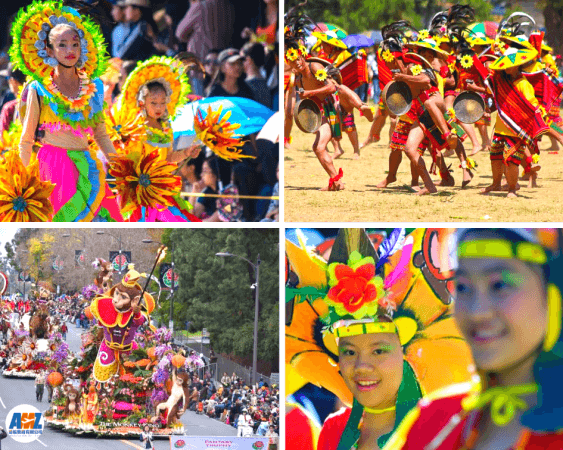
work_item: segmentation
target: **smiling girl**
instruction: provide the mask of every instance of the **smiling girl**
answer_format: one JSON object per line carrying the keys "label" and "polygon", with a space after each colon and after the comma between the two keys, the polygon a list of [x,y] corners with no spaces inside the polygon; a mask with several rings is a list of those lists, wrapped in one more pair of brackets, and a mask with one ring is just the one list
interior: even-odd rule
{"label": "smiling girl", "polygon": [[563,448],[563,404],[558,385],[563,365],[563,342],[561,338],[561,294],[560,289],[561,257],[555,257],[559,252],[557,238],[555,231],[516,229],[463,229],[458,231],[456,248],[459,261],[456,292],[455,321],[470,347],[478,373],[475,386],[468,391],[454,387],[435,397],[421,400],[417,408],[411,411],[385,449],[468,450],[559,449]]}

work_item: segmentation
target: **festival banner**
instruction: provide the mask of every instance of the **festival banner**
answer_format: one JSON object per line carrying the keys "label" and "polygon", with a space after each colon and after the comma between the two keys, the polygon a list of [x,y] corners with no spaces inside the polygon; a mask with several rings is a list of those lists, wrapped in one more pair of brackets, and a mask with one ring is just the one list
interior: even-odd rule
{"label": "festival banner", "polygon": [[109,259],[112,264],[115,271],[122,272],[126,270],[128,266],[132,261],[131,252],[129,251],[110,251],[109,255]]}
{"label": "festival banner", "polygon": [[[172,288],[172,275],[173,271],[172,268],[172,264],[168,263],[163,263],[160,267],[160,283],[163,288],[169,290]],[[177,271],[174,271],[174,289],[178,288],[179,279],[179,275]]]}
{"label": "festival banner", "polygon": [[64,267],[64,259],[59,256],[57,256],[53,258],[53,261],[52,266],[54,270],[59,271],[63,269]]}
{"label": "festival banner", "polygon": [[278,448],[277,444],[278,438],[259,437],[261,436],[244,438],[245,437],[212,437],[190,436],[170,436],[170,449],[208,450],[206,449],[223,450],[273,450]]}
{"label": "festival banner", "polygon": [[75,267],[79,267],[84,265],[85,259],[85,251],[83,250],[75,250]]}

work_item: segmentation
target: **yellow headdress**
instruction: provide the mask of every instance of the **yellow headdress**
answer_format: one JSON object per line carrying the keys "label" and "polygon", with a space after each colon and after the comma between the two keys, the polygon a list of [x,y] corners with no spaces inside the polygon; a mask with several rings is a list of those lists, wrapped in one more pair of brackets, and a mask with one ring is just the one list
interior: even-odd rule
{"label": "yellow headdress", "polygon": [[191,91],[188,78],[181,62],[172,58],[161,56],[154,56],[149,59],[138,63],[137,67],[133,71],[127,78],[123,87],[121,102],[122,107],[139,111],[139,100],[142,100],[142,89],[151,82],[157,82],[163,85],[167,96],[167,108],[168,114],[172,119],[180,107],[187,103],[187,96]]}
{"label": "yellow headdress", "polygon": [[22,72],[40,82],[50,75],[57,61],[47,55],[47,37],[52,28],[61,24],[66,24],[76,30],[80,39],[81,47],[81,55],[76,67],[83,68],[88,78],[98,78],[104,73],[107,66],[107,57],[103,35],[98,25],[85,16],[81,16],[75,9],[63,5],[63,1],[55,0],[53,1],[35,1],[26,8],[20,10],[12,26],[13,43],[10,49],[10,58]]}

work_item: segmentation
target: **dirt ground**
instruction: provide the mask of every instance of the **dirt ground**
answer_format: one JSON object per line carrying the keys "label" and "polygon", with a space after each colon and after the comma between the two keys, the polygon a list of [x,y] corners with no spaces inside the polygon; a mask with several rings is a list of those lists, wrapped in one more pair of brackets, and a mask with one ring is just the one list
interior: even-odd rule
{"label": "dirt ground", "polygon": [[[478,165],[473,180],[465,189],[461,189],[462,174],[457,157],[446,158],[446,163],[452,166],[456,187],[438,187],[438,193],[424,196],[416,196],[410,189],[411,178],[408,158],[404,155],[395,183],[384,189],[380,189],[375,186],[385,178],[388,168],[389,142],[389,121],[386,122],[379,143],[370,145],[361,150],[361,157],[357,160],[352,158],[353,150],[347,135],[341,140],[345,154],[335,162],[335,167],[343,169],[346,189],[338,192],[323,192],[319,189],[328,185],[328,177],[311,149],[315,135],[302,133],[294,124],[292,131],[291,149],[284,150],[285,208],[285,222],[507,222],[546,222],[563,221],[563,150],[555,154],[545,150],[552,145],[546,136],[540,144],[541,155],[539,162],[542,167],[538,174],[538,188],[528,188],[526,181],[520,181],[519,198],[507,199],[505,193],[497,192],[486,195],[480,194],[480,190],[491,183],[491,168],[488,152],[481,152],[472,157]],[[369,134],[370,124],[366,119],[355,114],[361,144]],[[464,144],[467,151],[471,152],[471,144],[468,138]],[[431,163],[430,156],[425,154],[425,161],[428,169]],[[435,182],[439,182],[439,175],[432,176]],[[492,125],[496,119],[496,114],[492,114]],[[334,151],[329,143],[329,153]]]}

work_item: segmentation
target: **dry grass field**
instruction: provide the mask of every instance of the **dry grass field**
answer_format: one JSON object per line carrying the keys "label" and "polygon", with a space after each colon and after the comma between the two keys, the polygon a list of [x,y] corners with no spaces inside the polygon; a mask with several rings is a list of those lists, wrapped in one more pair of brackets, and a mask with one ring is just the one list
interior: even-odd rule
{"label": "dry grass field", "polygon": [[[342,142],[345,154],[335,162],[336,168],[343,167],[346,189],[338,192],[323,192],[319,189],[328,185],[328,177],[311,149],[315,135],[303,133],[293,125],[291,149],[284,150],[285,206],[285,221],[290,222],[504,222],[546,222],[563,221],[563,148],[557,155],[542,151],[540,159],[541,169],[538,173],[538,188],[527,188],[527,182],[520,180],[519,198],[509,200],[504,192],[481,195],[480,190],[491,183],[491,169],[488,153],[481,152],[473,157],[478,165],[474,179],[465,189],[461,189],[461,171],[458,158],[446,158],[446,163],[454,169],[455,187],[438,187],[438,193],[424,196],[416,196],[409,188],[411,180],[409,162],[405,155],[400,166],[396,182],[382,190],[375,186],[385,178],[388,169],[389,141],[388,137],[389,121],[387,121],[379,143],[370,145],[363,149],[359,161],[352,158],[353,151],[348,137],[344,136]],[[369,134],[370,123],[356,114],[356,119],[360,142]],[[541,150],[545,150],[552,144],[545,136],[540,144]],[[431,159],[429,155],[425,155],[426,166],[430,167]],[[471,143],[466,139],[466,150],[471,150]],[[439,175],[432,178],[439,183]],[[333,152],[331,143],[328,151]],[[497,119],[494,114],[492,124]]]}

